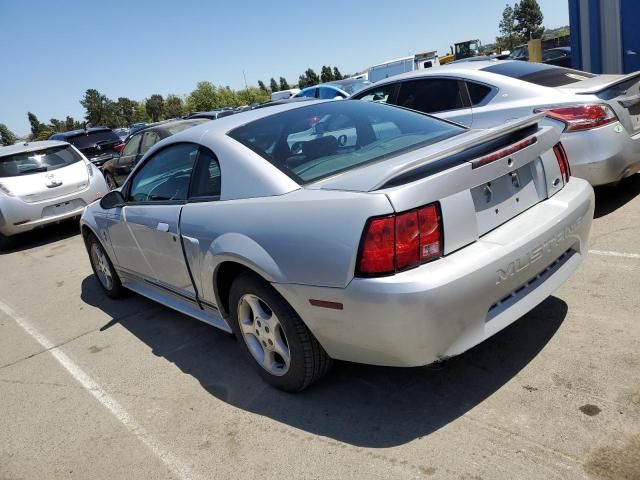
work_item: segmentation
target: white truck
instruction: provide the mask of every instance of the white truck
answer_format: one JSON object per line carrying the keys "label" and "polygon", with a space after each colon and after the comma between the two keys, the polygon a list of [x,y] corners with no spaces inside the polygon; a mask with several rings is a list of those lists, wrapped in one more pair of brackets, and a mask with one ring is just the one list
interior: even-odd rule
{"label": "white truck", "polygon": [[273,101],[287,99],[295,95],[300,92],[300,88],[294,88],[292,89],[284,90],[273,92],[271,94],[271,100]]}
{"label": "white truck", "polygon": [[437,51],[418,53],[414,55],[389,61],[373,66],[368,69],[368,80],[374,82],[395,75],[416,70],[421,70],[435,66],[440,65],[438,58]]}

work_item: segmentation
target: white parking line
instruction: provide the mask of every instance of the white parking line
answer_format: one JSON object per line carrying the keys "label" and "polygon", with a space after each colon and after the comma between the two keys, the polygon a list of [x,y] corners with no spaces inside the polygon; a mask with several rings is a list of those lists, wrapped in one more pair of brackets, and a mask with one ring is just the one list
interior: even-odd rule
{"label": "white parking line", "polygon": [[619,252],[611,251],[589,250],[590,255],[591,254],[603,256],[620,257],[625,258],[636,259],[640,259],[640,254],[628,253]]}
{"label": "white parking line", "polygon": [[10,317],[27,333],[52,355],[69,373],[81,386],[89,392],[114,416],[178,477],[184,480],[196,478],[187,466],[177,459],[172,453],[150,434],[111,396],[89,375],[82,369],[58,347],[57,347],[43,335],[26,319],[18,314],[8,305],[0,300],[0,310]]}

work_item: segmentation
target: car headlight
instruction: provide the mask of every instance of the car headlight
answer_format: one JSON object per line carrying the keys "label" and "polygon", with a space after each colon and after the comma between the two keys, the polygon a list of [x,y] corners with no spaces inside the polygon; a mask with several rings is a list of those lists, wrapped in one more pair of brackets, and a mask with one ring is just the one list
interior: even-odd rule
{"label": "car headlight", "polygon": [[93,177],[94,173],[94,168],[92,163],[88,162],[86,164],[88,175],[91,177]]}

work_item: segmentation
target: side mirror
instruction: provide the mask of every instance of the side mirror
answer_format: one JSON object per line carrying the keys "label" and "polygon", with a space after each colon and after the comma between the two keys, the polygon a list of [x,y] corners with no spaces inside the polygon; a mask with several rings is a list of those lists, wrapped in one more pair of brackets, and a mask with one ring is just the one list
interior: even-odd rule
{"label": "side mirror", "polygon": [[125,200],[121,192],[117,190],[112,190],[103,197],[101,198],[100,203],[101,208],[106,210],[123,206],[125,204]]}

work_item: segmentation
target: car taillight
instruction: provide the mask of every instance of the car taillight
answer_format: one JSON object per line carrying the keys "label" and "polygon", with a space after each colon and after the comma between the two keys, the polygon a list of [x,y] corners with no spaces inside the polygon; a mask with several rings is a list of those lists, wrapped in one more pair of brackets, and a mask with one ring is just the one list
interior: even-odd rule
{"label": "car taillight", "polygon": [[616,122],[618,119],[615,113],[609,106],[602,104],[586,104],[570,106],[535,109],[535,112],[545,112],[547,116],[560,121],[566,124],[565,131],[569,132],[586,130],[602,126],[611,123]]}
{"label": "car taillight", "polygon": [[564,184],[568,183],[571,173],[568,157],[562,143],[558,142],[553,148],[553,150],[557,160]]}
{"label": "car taillight", "polygon": [[121,142],[113,147],[113,150],[118,153],[121,153],[124,148],[126,144],[123,142]]}
{"label": "car taillight", "polygon": [[387,275],[412,268],[431,260],[438,258],[442,255],[442,222],[438,203],[434,203],[417,209],[388,216],[369,219],[363,233],[357,265],[356,275],[366,277]]}

